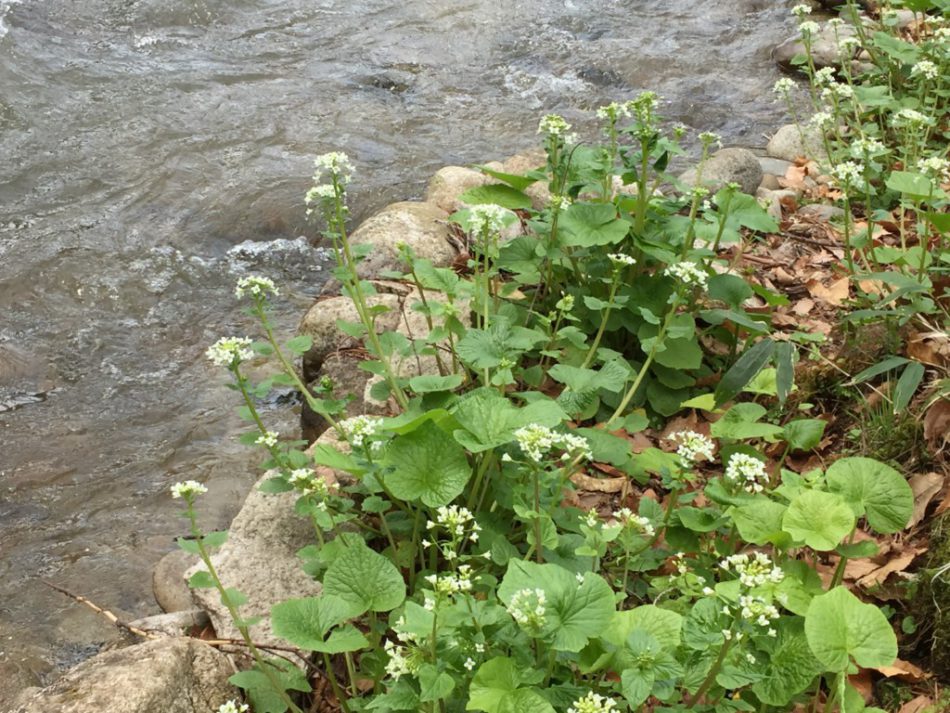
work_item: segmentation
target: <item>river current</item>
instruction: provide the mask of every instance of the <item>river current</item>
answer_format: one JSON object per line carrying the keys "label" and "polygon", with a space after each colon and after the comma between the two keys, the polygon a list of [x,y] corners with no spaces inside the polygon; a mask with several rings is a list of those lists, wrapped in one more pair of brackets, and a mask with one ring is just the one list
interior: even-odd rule
{"label": "river current", "polygon": [[[252,329],[232,297],[234,280],[249,272],[269,275],[282,285],[283,297],[275,316],[287,336],[322,284],[326,262],[303,218],[302,200],[316,153],[344,149],[359,169],[351,194],[355,221],[390,201],[420,197],[427,177],[441,166],[499,159],[533,145],[539,115],[561,112],[581,130],[593,132],[590,110],[649,88],[661,94],[663,114],[694,129],[719,131],[731,145],[760,146],[784,116],[769,91],[778,74],[769,59],[770,49],[792,32],[791,2],[776,0],[216,0],[0,0],[0,711],[23,685],[42,685],[116,635],[110,624],[41,584],[47,578],[126,618],[158,613],[150,589],[150,567],[185,529],[167,487],[178,480],[197,479],[209,485],[204,517],[208,527],[226,527],[256,475],[252,459],[233,439],[241,425],[233,413],[233,395],[202,353],[217,337]],[[275,398],[265,412],[286,435],[294,435],[296,417],[287,399]]]}

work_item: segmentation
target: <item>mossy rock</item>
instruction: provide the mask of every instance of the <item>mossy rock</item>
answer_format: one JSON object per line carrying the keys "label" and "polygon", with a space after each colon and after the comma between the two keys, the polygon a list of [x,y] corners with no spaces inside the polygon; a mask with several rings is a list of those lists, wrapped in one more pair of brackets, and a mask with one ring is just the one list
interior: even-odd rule
{"label": "mossy rock", "polygon": [[920,571],[920,586],[911,608],[917,616],[925,649],[920,654],[929,654],[931,662],[930,669],[945,682],[950,681],[950,512],[934,520],[931,529],[930,546],[925,568]]}

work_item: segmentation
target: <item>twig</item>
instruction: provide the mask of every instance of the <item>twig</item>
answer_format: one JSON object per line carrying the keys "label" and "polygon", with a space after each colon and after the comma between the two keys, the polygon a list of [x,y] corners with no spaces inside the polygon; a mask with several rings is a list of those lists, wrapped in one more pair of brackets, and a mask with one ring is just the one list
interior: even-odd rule
{"label": "twig", "polygon": [[107,619],[116,626],[142,638],[153,639],[162,638],[158,635],[144,630],[134,626],[120,619],[113,613],[100,607],[83,596],[75,594],[57,585],[45,580],[40,580],[47,586],[56,591],[86,606]]}

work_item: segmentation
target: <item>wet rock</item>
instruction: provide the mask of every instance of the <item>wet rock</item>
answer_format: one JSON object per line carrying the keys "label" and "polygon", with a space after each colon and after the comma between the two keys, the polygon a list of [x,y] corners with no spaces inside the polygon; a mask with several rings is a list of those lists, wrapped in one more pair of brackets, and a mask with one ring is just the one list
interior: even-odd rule
{"label": "wet rock", "polygon": [[23,695],[12,713],[104,713],[210,713],[230,699],[237,698],[240,693],[226,681],[234,671],[226,655],[195,639],[181,638],[166,638],[103,653],[74,668],[49,687]]}
{"label": "wet rock", "polygon": [[190,590],[182,578],[185,571],[197,563],[197,557],[181,550],[175,550],[162,557],[153,569],[152,576],[153,593],[158,604],[164,612],[170,613],[188,610],[193,607]]}
{"label": "wet rock", "polygon": [[447,222],[448,212],[429,202],[401,202],[392,204],[363,222],[350,236],[351,246],[370,246],[372,251],[358,264],[357,273],[364,279],[380,278],[387,271],[405,271],[405,265],[399,255],[398,244],[403,243],[411,247],[417,258],[430,260],[435,266],[448,266],[458,254],[450,241],[451,230]]}
{"label": "wet rock", "polygon": [[[702,184],[714,193],[732,182],[739,184],[741,192],[753,195],[760,184],[764,174],[757,158],[751,151],[741,148],[724,148],[711,155],[703,165],[701,177]],[[692,168],[680,175],[679,180],[690,187],[697,185],[697,168]]]}
{"label": "wet rock", "polygon": [[170,637],[180,637],[190,635],[193,629],[201,630],[210,623],[210,617],[201,609],[191,608],[186,610],[140,618],[129,623],[131,627],[158,634],[163,634]]}
{"label": "wet rock", "polygon": [[[491,177],[476,170],[458,166],[446,166],[438,171],[429,182],[425,196],[425,201],[435,205],[450,214],[466,206],[459,198],[463,194],[470,189],[498,182]],[[488,166],[502,171],[501,163]]]}
{"label": "wet rock", "polygon": [[[841,38],[857,35],[853,25],[847,24],[838,27],[836,36],[835,28],[825,24],[817,34],[811,40],[811,55],[816,69],[821,69],[827,67],[839,67],[843,58],[838,43]],[[805,56],[805,48],[800,36],[796,35],[777,45],[772,51],[772,59],[783,70],[789,72],[799,71],[799,66],[794,62],[795,57]],[[866,63],[858,61],[852,61],[852,71],[864,71],[867,67]]]}
{"label": "wet rock", "polygon": [[802,157],[814,158],[820,161],[827,160],[820,130],[807,126],[800,127],[794,124],[787,124],[778,129],[769,141],[766,149],[769,157],[790,162]]}
{"label": "wet rock", "polygon": [[811,204],[800,207],[796,214],[797,217],[815,221],[827,222],[832,220],[836,220],[843,217],[846,213],[843,209],[836,206],[825,204]]}
{"label": "wet rock", "polygon": [[[230,527],[227,541],[210,556],[223,586],[238,589],[249,601],[239,609],[242,618],[263,617],[262,621],[251,628],[251,636],[255,641],[278,643],[277,637],[272,632],[269,617],[271,606],[290,598],[320,595],[321,585],[303,571],[296,553],[301,547],[314,542],[313,525],[307,518],[297,515],[293,508],[298,495],[294,492],[271,494],[260,492],[260,485],[274,474],[269,472],[264,474],[252,489]],[[215,589],[193,589],[192,594],[194,604],[208,613],[217,634],[223,638],[237,638],[241,635]],[[199,564],[185,572],[186,579],[204,567]]]}

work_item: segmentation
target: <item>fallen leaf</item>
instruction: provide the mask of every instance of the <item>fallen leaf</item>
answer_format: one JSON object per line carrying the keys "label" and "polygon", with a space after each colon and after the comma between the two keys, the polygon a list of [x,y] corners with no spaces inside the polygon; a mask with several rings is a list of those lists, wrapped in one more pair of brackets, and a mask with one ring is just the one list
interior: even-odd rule
{"label": "fallen leaf", "polygon": [[927,708],[933,705],[933,701],[929,696],[921,695],[904,704],[899,710],[898,713],[920,713]]}
{"label": "fallen leaf", "polygon": [[921,522],[931,501],[943,488],[945,476],[936,472],[931,472],[924,474],[918,474],[912,477],[909,482],[914,495],[914,505],[913,514],[906,528],[910,528]]}
{"label": "fallen leaf", "polygon": [[907,661],[896,659],[891,666],[878,667],[874,669],[888,678],[898,678],[905,681],[912,682],[919,682],[932,677],[932,674]]}
{"label": "fallen leaf", "polygon": [[849,277],[845,276],[836,280],[827,286],[815,279],[810,280],[806,283],[806,287],[811,296],[823,301],[833,306],[839,306],[849,297]]}
{"label": "fallen leaf", "polygon": [[803,316],[809,313],[814,308],[815,304],[814,300],[807,298],[803,298],[794,304],[792,311],[796,314]]}
{"label": "fallen leaf", "polygon": [[934,454],[940,454],[950,441],[950,399],[944,398],[933,403],[928,409],[924,417],[924,436]]}
{"label": "fallen leaf", "polygon": [[873,681],[870,670],[861,668],[857,674],[848,675],[848,682],[857,690],[864,700],[865,704],[870,703],[873,695]]}
{"label": "fallen leaf", "polygon": [[889,559],[885,564],[857,579],[857,584],[863,587],[869,587],[881,584],[886,580],[888,576],[894,573],[904,571],[918,555],[927,549],[922,547],[908,549],[904,553]]}
{"label": "fallen leaf", "polygon": [[804,189],[805,185],[804,180],[807,174],[807,169],[803,166],[791,165],[787,170],[785,176],[778,178],[779,185],[783,188]]}
{"label": "fallen leaf", "polygon": [[624,477],[614,478],[595,478],[582,473],[576,473],[569,478],[582,491],[609,493],[620,493],[628,482],[628,478]]}
{"label": "fallen leaf", "polygon": [[950,335],[937,331],[926,333],[914,333],[906,342],[906,356],[926,364],[937,366],[943,366],[950,363]]}

